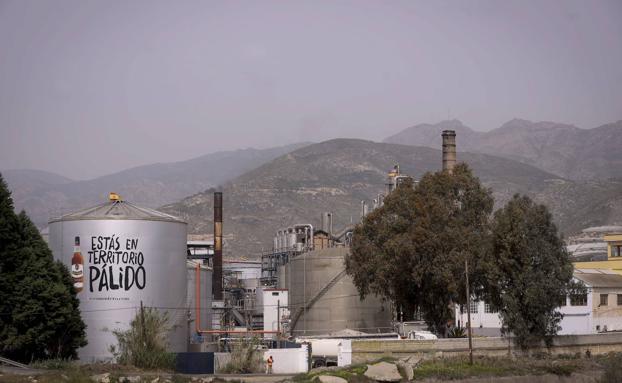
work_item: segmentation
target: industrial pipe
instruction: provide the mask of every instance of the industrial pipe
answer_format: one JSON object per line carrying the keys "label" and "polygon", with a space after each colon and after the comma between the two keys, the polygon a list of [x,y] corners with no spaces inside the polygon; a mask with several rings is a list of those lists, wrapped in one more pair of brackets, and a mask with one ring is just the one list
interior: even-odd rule
{"label": "industrial pipe", "polygon": [[195,328],[197,333],[202,334],[248,334],[279,334],[279,331],[253,330],[211,330],[201,329],[200,320],[200,296],[201,292],[200,283],[200,264],[197,262],[195,280],[196,278],[195,291],[196,298],[195,305],[196,314],[195,323]]}

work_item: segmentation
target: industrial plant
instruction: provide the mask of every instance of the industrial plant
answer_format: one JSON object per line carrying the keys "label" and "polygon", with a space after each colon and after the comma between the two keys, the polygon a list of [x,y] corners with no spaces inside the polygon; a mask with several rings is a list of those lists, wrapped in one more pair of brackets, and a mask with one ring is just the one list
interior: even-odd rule
{"label": "industrial plant", "polygon": [[[112,360],[116,341],[113,331],[127,329],[141,307],[149,307],[166,314],[172,325],[168,337],[170,350],[179,353],[206,353],[230,350],[231,345],[241,338],[259,337],[266,348],[273,350],[283,347],[302,347],[309,352],[308,365],[348,364],[349,341],[365,339],[437,339],[421,322],[401,323],[393,303],[375,295],[368,295],[362,299],[351,277],[346,272],[344,259],[350,252],[355,224],[334,228],[334,213],[324,212],[299,223],[274,229],[272,250],[263,253],[259,259],[223,259],[223,193],[214,192],[213,240],[198,239],[188,236],[186,222],[177,217],[134,205],[113,192],[106,203],[57,217],[49,222],[49,242],[55,258],[69,266],[87,328],[88,345],[78,351],[80,359],[87,362]],[[576,270],[575,279],[585,281],[590,290],[585,302],[586,307],[598,298],[593,293],[599,290],[602,305],[604,294],[615,293],[622,283],[616,261],[620,251],[620,237],[610,235],[619,228],[586,229],[583,236],[571,242],[568,249],[575,254],[580,268],[599,269],[598,261],[609,260],[609,270]],[[620,318],[609,318],[603,309],[576,311],[573,300],[563,311],[569,313],[562,334],[593,333],[609,329],[622,329]],[[484,336],[498,335],[501,324],[499,317],[485,302],[474,302],[468,309],[474,319],[466,319],[464,307],[455,306],[455,317],[458,327],[471,320],[477,333]],[[387,174],[385,190],[370,202],[361,200],[360,219],[383,205],[385,197],[402,184],[416,184],[416,180],[400,171],[397,163]],[[451,173],[456,163],[456,135],[453,130],[442,131],[442,169]],[[603,241],[599,235],[604,232],[608,234]]]}

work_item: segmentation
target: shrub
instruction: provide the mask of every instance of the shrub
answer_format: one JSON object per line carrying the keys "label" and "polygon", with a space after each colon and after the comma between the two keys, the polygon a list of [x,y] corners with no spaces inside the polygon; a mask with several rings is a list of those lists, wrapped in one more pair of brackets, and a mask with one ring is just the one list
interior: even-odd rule
{"label": "shrub", "polygon": [[454,327],[448,332],[447,337],[450,338],[464,338],[467,336],[465,332],[465,329],[461,327]]}
{"label": "shrub", "polygon": [[605,367],[603,376],[601,378],[601,383],[611,383],[622,382],[622,369],[619,367],[622,366],[622,353],[615,353],[613,354],[609,354],[607,358],[604,361],[604,367]]}
{"label": "shrub", "polygon": [[224,366],[222,373],[248,373],[261,372],[263,369],[264,360],[263,359],[263,352],[259,348],[259,339],[255,337],[251,338],[240,339],[240,341],[232,345],[231,350],[231,360]]}
{"label": "shrub", "polygon": [[111,346],[110,350],[120,364],[131,365],[141,368],[156,368],[173,369],[175,356],[167,351],[167,334],[172,328],[169,324],[168,313],[161,313],[152,308],[143,308],[136,316],[130,323],[130,327],[127,331],[117,330],[112,331],[117,339],[118,347]]}

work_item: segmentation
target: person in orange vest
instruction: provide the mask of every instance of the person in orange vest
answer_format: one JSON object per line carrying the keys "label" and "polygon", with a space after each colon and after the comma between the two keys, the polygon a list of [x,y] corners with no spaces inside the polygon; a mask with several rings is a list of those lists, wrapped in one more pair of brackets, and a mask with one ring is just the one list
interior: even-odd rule
{"label": "person in orange vest", "polygon": [[267,368],[266,373],[268,374],[272,374],[272,367],[274,359],[273,358],[271,354],[266,361],[267,365]]}

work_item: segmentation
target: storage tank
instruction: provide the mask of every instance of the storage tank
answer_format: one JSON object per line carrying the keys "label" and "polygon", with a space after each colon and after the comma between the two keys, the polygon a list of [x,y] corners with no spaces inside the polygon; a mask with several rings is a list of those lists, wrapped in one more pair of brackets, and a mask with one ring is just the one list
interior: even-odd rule
{"label": "storage tank", "polygon": [[[187,295],[188,319],[191,325],[189,333],[193,335],[190,340],[188,351],[195,352],[199,352],[206,351],[207,347],[206,337],[199,337],[196,331],[197,311],[198,309],[200,318],[199,323],[200,330],[210,329],[212,322],[212,280],[213,272],[212,268],[204,264],[199,260],[189,260],[187,263]],[[199,294],[199,305],[197,308],[197,288],[200,289]],[[199,275],[200,282],[197,279],[197,266]]]}
{"label": "storage tank", "polygon": [[389,305],[378,297],[373,295],[367,296],[364,300],[360,300],[358,291],[351,278],[345,272],[344,258],[349,251],[345,246],[337,248],[329,248],[303,253],[290,259],[288,263],[279,267],[279,287],[289,289],[289,299],[292,334],[297,336],[308,335],[322,335],[346,329],[358,330],[364,332],[388,332],[392,331],[391,321],[392,315]]}
{"label": "storage tank", "polygon": [[141,303],[146,307],[152,307],[169,314],[169,324],[173,329],[169,334],[169,349],[174,352],[186,351],[187,342],[187,311],[186,246],[187,224],[178,218],[150,209],[142,208],[122,200],[112,192],[110,200],[102,204],[53,219],[49,222],[49,243],[55,257],[70,268],[79,299],[82,318],[87,326],[86,330],[88,345],[78,351],[79,358],[86,362],[103,361],[112,359],[109,347],[118,344],[112,330],[126,330],[139,311]]}

